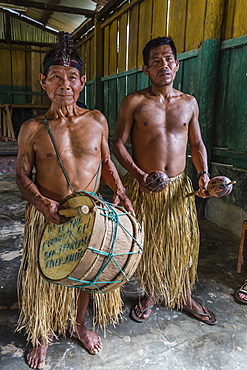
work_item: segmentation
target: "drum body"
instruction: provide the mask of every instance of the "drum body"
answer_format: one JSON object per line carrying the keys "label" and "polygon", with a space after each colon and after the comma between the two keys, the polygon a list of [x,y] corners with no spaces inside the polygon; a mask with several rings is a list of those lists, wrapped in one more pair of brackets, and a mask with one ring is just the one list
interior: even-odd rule
{"label": "drum body", "polygon": [[62,206],[68,209],[76,209],[82,206],[87,206],[89,211],[87,214],[72,216],[65,224],[59,225],[48,223],[44,231],[39,250],[39,264],[41,272],[45,279],[50,282],[68,286],[78,287],[91,293],[96,292],[107,292],[119,287],[128,281],[134,273],[142,255],[142,245],[143,237],[141,228],[136,219],[124,210],[124,208],[115,206],[105,201],[94,193],[80,192],[72,194],[63,201]]}

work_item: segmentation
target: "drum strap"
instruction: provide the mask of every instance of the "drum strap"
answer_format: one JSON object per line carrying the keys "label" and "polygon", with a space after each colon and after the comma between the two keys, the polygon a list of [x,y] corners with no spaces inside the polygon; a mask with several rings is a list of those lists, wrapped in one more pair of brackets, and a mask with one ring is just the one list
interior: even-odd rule
{"label": "drum strap", "polygon": [[[72,193],[74,192],[73,188],[71,184],[64,166],[58,151],[52,134],[48,123],[48,120],[45,115],[44,119],[44,123],[46,127],[46,129],[49,135],[55,151],[61,167],[64,175]],[[98,182],[98,178],[101,166],[101,159],[99,165],[96,175],[96,181],[94,187],[94,192],[96,191],[96,187]]]}
{"label": "drum strap", "polygon": [[56,147],[53,136],[51,132],[50,128],[48,124],[48,120],[47,119],[45,115],[44,122],[44,123],[53,145],[58,159],[63,172],[67,182],[73,194],[74,191],[71,184],[65,169],[60,156]]}

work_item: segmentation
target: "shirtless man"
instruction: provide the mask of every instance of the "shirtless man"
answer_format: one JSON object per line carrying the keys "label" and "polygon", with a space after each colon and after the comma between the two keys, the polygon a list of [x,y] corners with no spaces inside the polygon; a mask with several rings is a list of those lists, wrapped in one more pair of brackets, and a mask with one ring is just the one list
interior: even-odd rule
{"label": "shirtless man", "polygon": [[[48,52],[44,59],[44,74],[39,74],[39,80],[42,87],[47,93],[51,101],[51,105],[45,116],[37,117],[23,123],[19,132],[16,182],[24,198],[28,201],[35,216],[27,216],[26,226],[33,222],[39,225],[46,221],[58,224],[64,223],[67,219],[59,214],[60,201],[72,192],[63,173],[53,145],[46,128],[46,122],[51,131],[55,144],[72,187],[74,191],[98,191],[99,185],[99,177],[97,182],[97,171],[104,181],[114,192],[114,204],[120,203],[129,211],[134,213],[131,203],[127,197],[125,191],[115,167],[110,158],[108,143],[108,127],[106,119],[99,111],[80,108],[76,103],[85,83],[85,76],[82,76],[82,62],[75,48],[71,54],[67,53],[65,59],[62,50],[59,54],[54,50]],[[24,326],[33,346],[27,356],[27,361],[30,367],[40,369],[44,367],[47,349],[54,332],[63,333],[66,329],[66,322],[72,318],[65,315],[65,328],[49,327],[49,331],[42,336],[40,326],[50,313],[53,302],[47,302],[45,295],[47,290],[58,289],[75,290],[47,283],[37,271],[37,277],[30,276],[22,282],[22,290],[26,289],[25,284],[34,285],[32,297],[33,302],[26,302],[22,295],[22,310],[20,315],[19,330]],[[90,298],[90,294],[81,290],[78,299],[76,322],[76,330],[70,334],[80,340],[90,354],[95,354],[101,350],[102,346],[100,337],[87,329],[84,324],[85,315]],[[22,259],[27,261],[27,268],[24,261],[20,271],[28,276],[31,263],[30,249]],[[38,299],[42,300],[40,311],[35,312]],[[59,316],[63,316],[63,305],[60,311],[53,314]],[[37,284],[42,284],[42,292],[38,291]],[[36,171],[34,181],[32,173],[33,165]],[[32,326],[32,319],[37,323],[38,327]],[[54,317],[55,326],[60,317]],[[29,231],[28,240],[33,237]],[[32,248],[28,243],[26,249]],[[46,305],[50,306],[42,312]],[[28,309],[32,317],[28,317]],[[33,217],[37,220],[32,222]],[[34,272],[38,269],[36,265]],[[37,331],[36,335],[32,331]]]}
{"label": "shirtless man", "polygon": [[[128,172],[123,181],[127,194],[131,200],[139,222],[144,222],[144,251],[139,271],[141,279],[145,289],[145,296],[142,300],[132,311],[132,318],[139,322],[145,321],[151,313],[154,303],[163,302],[167,307],[184,309],[203,322],[212,325],[217,322],[216,316],[199,303],[195,302],[191,297],[191,291],[195,280],[198,260],[199,238],[196,211],[193,197],[186,197],[186,194],[192,191],[189,179],[184,172],[186,164],[186,148],[189,141],[192,159],[199,176],[198,184],[200,190],[197,195],[204,198],[209,196],[206,190],[209,179],[206,150],[201,135],[198,119],[198,106],[195,97],[183,93],[173,88],[173,82],[179,67],[175,46],[171,38],[159,37],[148,42],[143,51],[144,62],[143,71],[150,78],[151,86],[128,95],[123,100],[120,106],[118,119],[113,137],[113,152],[119,162]],[[145,181],[148,174],[156,170],[165,172],[169,178],[169,186],[160,193],[151,193],[147,190]],[[131,140],[132,156],[126,151],[125,144],[129,136]]]}

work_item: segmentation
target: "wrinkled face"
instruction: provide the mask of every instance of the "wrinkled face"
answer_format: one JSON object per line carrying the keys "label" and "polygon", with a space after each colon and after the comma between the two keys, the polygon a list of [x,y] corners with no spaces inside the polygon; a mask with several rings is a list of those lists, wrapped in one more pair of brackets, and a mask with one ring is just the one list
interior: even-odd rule
{"label": "wrinkled face", "polygon": [[179,68],[179,61],[175,59],[170,46],[165,44],[158,47],[150,50],[150,57],[148,62],[148,66],[143,65],[143,70],[146,75],[150,77],[151,82],[156,86],[166,86],[172,84],[175,78],[177,72]]}
{"label": "wrinkled face", "polygon": [[48,97],[50,98],[52,102],[59,105],[66,106],[76,103],[79,97],[80,93],[84,86],[85,82],[85,76],[80,77],[80,72],[75,68],[71,67],[59,66],[54,65],[49,67],[48,73],[46,78],[43,74],[39,74],[39,78],[41,85],[47,92]]}

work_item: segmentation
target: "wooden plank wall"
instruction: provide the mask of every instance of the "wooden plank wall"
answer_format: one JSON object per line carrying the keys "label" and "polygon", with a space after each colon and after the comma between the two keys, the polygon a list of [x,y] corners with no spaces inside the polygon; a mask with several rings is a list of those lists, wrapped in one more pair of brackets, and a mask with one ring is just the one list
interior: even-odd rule
{"label": "wooden plank wall", "polygon": [[[11,28],[11,44],[2,42],[0,45],[0,58],[1,62],[0,83],[0,104],[11,104],[18,105],[18,108],[9,108],[12,115],[12,120],[16,133],[23,122],[34,114],[31,108],[22,108],[21,104],[48,104],[48,99],[41,95],[41,88],[37,80],[39,71],[40,73],[42,60],[47,49],[40,50],[40,47],[25,46],[17,45],[21,42],[26,43],[54,43],[56,39],[56,35],[24,22],[20,19],[6,15],[3,11],[0,14],[0,28],[1,40],[8,40],[10,35],[6,35],[6,29],[5,25],[8,20]],[[6,115],[4,109],[1,109],[0,125],[1,129]],[[37,115],[40,112],[36,111]]]}
{"label": "wooden plank wall", "polygon": [[94,54],[94,42],[95,38],[93,30],[92,32],[91,30],[84,38],[82,42],[81,41],[78,47],[77,45],[78,51],[83,61],[83,73],[86,77],[86,81],[88,81],[87,88],[84,89],[81,94],[79,100],[86,104],[87,107],[91,109],[94,107],[94,86],[92,82],[91,82],[94,78],[94,65],[95,61]]}
{"label": "wooden plank wall", "polygon": [[[219,6],[223,0],[173,0],[169,2],[168,0],[132,0],[129,4],[124,4],[119,11],[101,24],[103,35],[103,72],[102,77],[108,76],[135,68],[139,67],[143,64],[142,55],[142,50],[146,43],[152,38],[159,36],[169,35],[173,37],[176,45],[178,54],[191,50],[199,48],[204,40],[210,37],[206,29],[214,17],[213,12],[218,10]],[[224,5],[224,22],[221,33],[222,41],[247,34],[247,24],[246,20],[247,14],[246,0],[227,0]],[[87,58],[94,31],[89,35],[83,37],[84,49],[81,48],[81,55],[83,59]],[[87,80],[89,81],[95,77],[93,65],[90,71],[86,69]],[[93,64],[93,59],[98,56],[93,54],[91,63]]]}
{"label": "wooden plank wall", "polygon": [[236,38],[247,34],[247,21],[246,23],[247,15],[247,7],[246,0],[227,0],[225,6],[225,13],[224,26],[222,38],[222,41],[225,40]]}
{"label": "wooden plank wall", "polygon": [[[217,46],[210,44],[213,39],[219,41],[238,37],[247,34],[247,24],[246,20],[247,12],[244,0],[230,0],[226,2],[222,0],[133,0],[129,4],[124,4],[121,9],[108,19],[105,19],[101,26],[103,37],[103,70],[102,74],[103,92],[103,110],[109,122],[110,132],[114,129],[119,105],[123,97],[128,93],[147,86],[149,81],[140,70],[143,63],[142,58],[142,50],[147,41],[157,36],[168,35],[172,36],[177,47],[177,53],[181,55],[180,68],[174,86],[185,92],[193,95],[197,98],[201,111],[201,121],[204,138],[208,145],[211,135],[212,117],[207,116],[204,105],[210,86],[204,86],[202,75],[207,69],[207,65],[203,66],[204,58],[209,58],[217,50]],[[225,72],[226,66],[224,52],[219,55],[224,59],[220,67]],[[195,54],[183,57],[184,53],[193,50]],[[245,110],[239,116],[241,122],[245,114]],[[224,117],[217,116],[217,120],[224,122]],[[228,53],[237,55],[237,52],[232,49]],[[224,106],[221,101],[220,111],[224,111]],[[236,57],[226,62],[233,63]],[[224,131],[218,122],[219,130]],[[93,108],[93,99],[89,108]],[[242,77],[244,71],[238,72]],[[242,57],[242,67],[244,70],[243,57]],[[211,65],[212,70],[218,67]],[[201,49],[205,44],[203,54]],[[229,99],[231,99],[231,93],[228,93]],[[92,89],[92,80],[89,87]],[[212,63],[217,63],[217,58]],[[227,74],[224,79],[229,79]]]}
{"label": "wooden plank wall", "polygon": [[[0,103],[12,103],[16,104],[27,103],[47,103],[47,99],[41,96],[37,96],[30,94],[32,92],[40,94],[42,91],[41,87],[38,81],[38,75],[42,70],[42,63],[46,50],[36,46],[25,47],[14,45],[1,44],[0,47],[1,72],[0,77]],[[15,91],[20,93],[15,93]]]}
{"label": "wooden plank wall", "polygon": [[[44,95],[38,80],[38,75],[42,70],[42,61],[46,51],[42,50],[38,47],[26,47],[14,45],[0,44],[0,51],[1,68],[0,79],[0,104],[13,104],[17,105],[26,104],[49,104],[49,99]],[[34,113],[32,108],[21,108],[19,107],[11,109],[13,128],[14,126],[15,135],[17,135],[21,124],[28,119],[34,114],[39,114],[38,110]],[[3,109],[1,109],[0,128],[3,129],[3,123],[5,119],[5,113]]]}
{"label": "wooden plank wall", "polygon": [[247,51],[247,35],[245,39],[245,44],[238,46],[235,38],[235,49],[231,46],[227,47],[227,43],[223,46],[221,50],[217,90],[217,97],[215,113],[215,123],[213,137],[214,157],[219,162],[233,165],[240,168],[247,168],[247,73],[246,69]]}
{"label": "wooden plank wall", "polygon": [[237,168],[242,168],[247,169],[247,75],[246,71],[247,45],[247,9],[245,0],[228,0],[225,5],[222,39],[220,54],[218,74],[217,93],[215,112],[214,128],[212,138],[212,145],[213,147],[212,158],[217,162],[233,166]]}
{"label": "wooden plank wall", "polygon": [[[108,119],[112,130],[114,127],[120,102],[126,94],[148,85],[148,78],[141,72],[142,60],[142,50],[147,41],[158,36],[171,35],[175,42],[179,56],[190,50],[200,51],[206,40],[210,39],[213,34],[212,27],[221,27],[221,23],[217,19],[219,8],[224,9],[223,26],[220,32],[221,41],[238,38],[247,34],[247,13],[246,0],[133,0],[124,4],[117,12],[100,22],[99,26],[85,35],[78,46],[79,52],[84,62],[87,85],[81,96],[81,100],[85,102],[90,109],[95,108],[95,100],[98,93],[96,89],[95,78],[102,78],[102,108]],[[0,55],[3,71],[0,75],[0,103],[27,103],[31,102],[47,104],[47,99],[40,95],[28,95],[28,92],[34,92],[41,93],[41,89],[37,80],[37,76],[40,70],[44,52],[37,47],[10,46],[2,44],[0,48]],[[201,65],[197,53],[193,57],[183,58],[180,63],[180,70],[174,85],[185,92],[195,95],[200,105],[200,77]],[[228,75],[223,74],[228,67],[228,74],[235,68],[226,66],[238,63],[238,56],[242,62],[240,70],[235,69],[239,77],[239,86],[245,89],[245,82],[243,66],[245,55],[245,47],[239,51],[234,47],[220,51],[220,63],[221,83],[227,87]],[[103,53],[97,53],[95,32],[101,32]],[[231,96],[230,92],[225,91],[223,99],[230,104]],[[245,122],[245,110],[237,114],[238,120]],[[219,105],[221,113],[225,109],[222,100]],[[218,113],[217,120],[224,121],[225,117]],[[219,125],[217,133],[224,131]],[[234,94],[238,97],[239,93],[236,88]],[[246,141],[243,141],[241,148],[245,145]],[[17,29],[15,35],[20,34]],[[12,94],[5,93],[12,90]],[[98,61],[98,56],[103,59]],[[242,94],[239,99],[244,99]]]}

